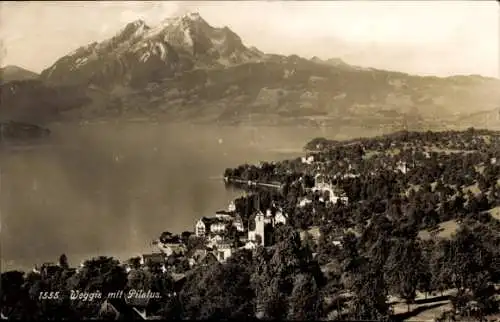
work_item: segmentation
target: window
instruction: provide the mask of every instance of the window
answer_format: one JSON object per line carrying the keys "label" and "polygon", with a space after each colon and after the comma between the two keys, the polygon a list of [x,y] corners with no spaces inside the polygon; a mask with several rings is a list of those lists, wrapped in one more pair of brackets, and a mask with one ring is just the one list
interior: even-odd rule
{"label": "window", "polygon": [[220,260],[224,260],[224,252],[220,251],[219,252],[219,256]]}

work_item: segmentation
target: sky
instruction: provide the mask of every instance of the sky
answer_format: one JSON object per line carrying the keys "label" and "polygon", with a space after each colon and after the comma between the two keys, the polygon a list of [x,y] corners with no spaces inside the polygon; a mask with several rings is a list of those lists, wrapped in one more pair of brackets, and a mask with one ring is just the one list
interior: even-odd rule
{"label": "sky", "polygon": [[412,74],[446,76],[457,74],[478,74],[486,76],[499,77],[500,71],[500,11],[498,2],[494,1],[276,1],[162,1],[112,1],[90,2],[82,1],[0,2],[0,65],[16,65],[37,72],[49,67],[59,58],[81,46],[111,37],[129,22],[141,18],[151,27],[166,18],[190,12],[198,12],[210,24],[215,27],[227,26],[239,35],[247,46],[254,46],[267,53],[286,54],[296,54],[303,57],[340,58],[353,65],[400,71]]}

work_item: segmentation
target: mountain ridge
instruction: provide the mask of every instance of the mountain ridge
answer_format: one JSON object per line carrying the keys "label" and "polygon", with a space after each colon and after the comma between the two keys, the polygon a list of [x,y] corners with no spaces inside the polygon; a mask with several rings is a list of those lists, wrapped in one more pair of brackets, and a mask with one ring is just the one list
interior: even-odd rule
{"label": "mountain ridge", "polygon": [[[57,117],[64,119],[84,119],[107,118],[122,119],[137,118],[235,124],[250,122],[272,124],[304,124],[316,126],[333,126],[337,124],[354,124],[366,126],[420,127],[427,124],[435,126],[453,126],[455,122],[467,123],[469,113],[476,121],[480,113],[492,113],[500,108],[500,80],[473,75],[442,78],[431,76],[416,76],[405,73],[353,66],[337,58],[323,59],[316,57],[308,59],[293,55],[288,56],[265,53],[254,47],[245,46],[241,38],[228,27],[213,27],[197,13],[189,13],[182,16],[168,18],[156,26],[149,26],[141,19],[127,24],[111,38],[83,46],[59,59],[41,73],[40,80],[48,89],[63,85],[84,91],[89,102],[74,104],[68,109],[58,109]],[[491,119],[493,127],[500,122]]]}

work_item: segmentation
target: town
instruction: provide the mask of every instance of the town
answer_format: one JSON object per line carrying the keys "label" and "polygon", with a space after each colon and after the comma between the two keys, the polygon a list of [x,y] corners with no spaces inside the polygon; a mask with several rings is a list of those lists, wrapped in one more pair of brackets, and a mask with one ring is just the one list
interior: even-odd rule
{"label": "town", "polygon": [[[193,222],[192,229],[179,233],[163,232],[151,243],[155,251],[121,262],[109,257],[99,257],[83,262],[78,268],[70,268],[64,254],[57,264],[48,263],[34,269],[26,278],[32,290],[55,291],[60,284],[70,289],[81,289],[88,293],[99,291],[106,294],[123,290],[158,291],[162,298],[105,298],[91,305],[90,318],[106,316],[129,316],[142,319],[154,319],[162,317],[241,317],[307,319],[325,318],[329,320],[358,319],[382,320],[392,318],[444,319],[451,316],[464,319],[498,316],[499,287],[500,209],[500,133],[472,128],[465,131],[425,132],[398,132],[380,137],[355,139],[341,142],[319,138],[307,143],[305,156],[292,160],[264,162],[254,165],[245,164],[224,171],[224,184],[241,187],[243,195],[230,202],[227,208],[199,218]],[[10,272],[24,281],[23,273]],[[58,301],[53,309],[60,313]],[[44,312],[55,312],[44,306]]]}

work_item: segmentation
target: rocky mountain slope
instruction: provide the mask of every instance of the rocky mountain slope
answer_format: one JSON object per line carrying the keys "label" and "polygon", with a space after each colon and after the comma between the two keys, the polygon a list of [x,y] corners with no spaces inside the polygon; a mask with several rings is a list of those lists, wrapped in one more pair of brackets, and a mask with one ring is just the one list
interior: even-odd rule
{"label": "rocky mountain slope", "polygon": [[[137,118],[206,122],[283,124],[388,126],[398,128],[405,126],[417,128],[423,125],[441,127],[459,123],[467,125],[470,116],[475,120],[484,119],[476,115],[495,114],[500,107],[500,80],[476,76],[459,76],[446,78],[413,76],[407,74],[352,66],[339,59],[307,59],[296,56],[285,56],[266,54],[252,47],[245,46],[239,36],[226,27],[218,28],[211,26],[199,14],[193,13],[179,17],[171,18],[152,28],[141,20],[130,23],[112,38],[102,42],[89,44],[61,58],[40,74],[46,88],[58,88],[63,84],[79,91],[77,102],[64,103],[68,108],[57,108],[57,116],[71,119],[116,118],[124,119]],[[500,125],[494,118],[489,126]],[[35,95],[25,95],[31,99]]]}
{"label": "rocky mountain slope", "polygon": [[11,65],[0,68],[0,83],[4,83],[6,82],[24,80],[35,79],[39,77],[39,75],[35,73],[17,66],[16,66]]}

